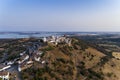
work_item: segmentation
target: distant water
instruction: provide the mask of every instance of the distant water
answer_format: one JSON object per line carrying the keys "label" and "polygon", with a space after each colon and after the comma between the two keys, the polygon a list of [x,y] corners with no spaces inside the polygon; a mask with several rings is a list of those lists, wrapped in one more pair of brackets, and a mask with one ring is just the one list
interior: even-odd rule
{"label": "distant water", "polygon": [[45,37],[53,35],[61,35],[63,34],[52,32],[42,32],[36,33],[28,32],[30,33],[20,32],[2,32],[0,33],[0,37],[1,39],[12,38],[23,38],[36,37]]}
{"label": "distant water", "polygon": [[[90,35],[91,34],[91,35],[98,35],[98,34],[107,34],[103,32],[99,32],[99,33],[98,32],[0,32],[0,39],[6,39],[6,38],[29,38],[29,37],[47,37],[47,36],[52,36],[52,35],[55,35],[56,36],[57,35],[57,36],[61,36],[61,35],[88,35],[89,34]],[[108,34],[108,33],[107,33]],[[120,33],[119,34],[120,34]]]}
{"label": "distant water", "polygon": [[67,35],[74,35],[79,33],[82,34],[86,34],[82,32],[83,33],[79,32],[0,32],[0,39],[13,38],[23,38],[36,37],[45,37],[55,35],[55,36],[58,35],[56,36]]}
{"label": "distant water", "polygon": [[54,35],[55,36],[59,36],[67,34],[67,35],[71,35],[74,33],[70,32],[0,32],[0,39],[4,39],[9,38],[7,39],[12,38],[23,38],[36,37],[46,37]]}

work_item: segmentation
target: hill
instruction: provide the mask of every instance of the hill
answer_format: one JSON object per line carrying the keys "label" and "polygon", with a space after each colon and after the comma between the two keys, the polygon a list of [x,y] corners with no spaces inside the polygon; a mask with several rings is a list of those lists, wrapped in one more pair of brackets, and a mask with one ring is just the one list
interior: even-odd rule
{"label": "hill", "polygon": [[73,38],[72,39],[72,44],[73,45],[69,46],[65,44],[60,44],[56,46],[48,43],[46,46],[40,48],[39,50],[44,52],[43,56],[42,54],[42,60],[43,58],[46,62],[45,64],[41,65],[40,63],[36,62],[34,62],[33,66],[21,72],[23,80],[120,80],[120,60],[114,59],[116,58],[109,57],[109,55],[107,55],[97,50],[97,49],[90,46],[85,42],[84,41]]}

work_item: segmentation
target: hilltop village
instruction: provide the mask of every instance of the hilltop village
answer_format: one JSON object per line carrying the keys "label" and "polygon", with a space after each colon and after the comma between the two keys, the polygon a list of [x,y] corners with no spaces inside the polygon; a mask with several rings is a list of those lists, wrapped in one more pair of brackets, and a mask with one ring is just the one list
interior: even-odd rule
{"label": "hilltop village", "polygon": [[[44,51],[40,50],[41,47],[45,44],[50,44],[56,46],[62,43],[63,44],[68,44],[66,45],[71,46],[71,43],[72,39],[70,38],[65,37],[67,36],[52,36],[48,37],[44,37],[40,39],[38,40],[40,41],[34,42],[30,42],[26,43],[29,44],[23,52],[19,53],[19,56],[11,60],[5,60],[1,61],[0,68],[0,78],[3,80],[9,80],[11,76],[9,75],[11,74],[9,70],[10,70],[14,68],[18,69],[15,71],[18,71],[18,73],[21,72],[21,71],[26,69],[30,67],[34,64],[34,61],[39,63],[42,67],[48,63],[47,59],[42,58],[43,55],[45,54]],[[19,75],[16,76],[15,74],[14,78],[17,78]],[[25,44],[22,45],[25,46]]]}
{"label": "hilltop village", "polygon": [[112,53],[106,52],[105,53],[104,49],[93,44],[86,42],[82,39],[78,39],[78,37],[71,37],[67,36],[63,35],[65,36],[53,36],[36,38],[32,37],[31,38],[13,39],[1,39],[0,42],[0,80],[84,80],[119,80],[120,78],[119,73],[120,69],[120,65],[119,53],[115,53],[115,51],[112,55],[114,56],[108,55]]}

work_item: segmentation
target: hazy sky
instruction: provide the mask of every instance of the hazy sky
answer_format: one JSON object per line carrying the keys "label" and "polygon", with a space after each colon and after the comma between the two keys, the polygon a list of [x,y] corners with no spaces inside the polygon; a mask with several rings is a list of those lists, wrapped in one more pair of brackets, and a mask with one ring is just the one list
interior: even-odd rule
{"label": "hazy sky", "polygon": [[120,31],[120,0],[0,0],[0,31]]}

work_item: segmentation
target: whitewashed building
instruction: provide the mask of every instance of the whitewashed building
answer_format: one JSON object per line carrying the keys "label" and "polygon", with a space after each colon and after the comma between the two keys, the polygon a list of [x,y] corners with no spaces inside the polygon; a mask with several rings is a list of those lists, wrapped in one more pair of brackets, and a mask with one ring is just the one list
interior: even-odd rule
{"label": "whitewashed building", "polygon": [[43,39],[43,42],[47,42],[47,40],[45,36]]}
{"label": "whitewashed building", "polygon": [[10,65],[6,66],[7,65],[2,65],[1,63],[0,67],[0,71],[3,71],[11,67]]}
{"label": "whitewashed building", "polygon": [[0,72],[0,78],[3,80],[9,80],[9,72],[2,71],[4,72]]}
{"label": "whitewashed building", "polygon": [[46,62],[44,61],[40,62],[43,64]]}
{"label": "whitewashed building", "polygon": [[35,61],[39,61],[38,62],[40,61],[40,57],[34,57]]}
{"label": "whitewashed building", "polygon": [[18,71],[21,72],[21,68],[19,64],[18,67]]}

